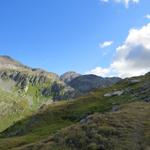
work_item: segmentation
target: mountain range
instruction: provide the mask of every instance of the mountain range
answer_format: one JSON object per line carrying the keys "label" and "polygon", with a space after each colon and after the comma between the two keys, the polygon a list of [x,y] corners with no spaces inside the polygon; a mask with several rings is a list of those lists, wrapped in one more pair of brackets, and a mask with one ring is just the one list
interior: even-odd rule
{"label": "mountain range", "polygon": [[[92,90],[106,86],[111,85],[121,80],[120,78],[113,78],[109,79],[96,76],[92,75],[81,75],[77,73],[73,72],[68,72],[60,76],[55,73],[45,71],[45,70],[37,68],[32,68],[25,65],[19,62],[8,56],[0,56],[0,90],[3,96],[2,99],[0,95],[1,102],[0,105],[0,110],[6,109],[6,110],[2,115],[5,120],[3,124],[9,124],[7,125],[0,125],[0,130],[4,129],[19,118],[27,111],[27,112],[36,110],[40,107],[45,104],[49,104],[55,101],[66,100],[72,99],[78,97],[87,93]],[[6,94],[8,101],[4,100],[3,98]],[[13,117],[13,119],[9,119],[13,115],[18,117]],[[9,100],[12,96],[13,94],[13,100]],[[15,113],[14,111],[15,108]]]}
{"label": "mountain range", "polygon": [[105,78],[90,74],[88,75],[82,75],[73,71],[67,72],[60,76],[55,73],[49,72],[42,69],[29,67],[19,62],[8,56],[0,56],[0,136],[0,150],[80,150],[126,150],[130,148],[130,150],[148,150],[150,147],[150,121],[149,116],[150,104],[150,73],[141,76],[122,79],[117,77]]}
{"label": "mountain range", "polygon": [[[7,85],[10,81],[9,85],[13,87],[6,86],[3,85],[2,87],[8,87],[4,89],[5,90],[12,89],[16,88],[16,92],[24,94],[29,95],[32,97],[36,96],[36,98],[42,97],[46,97],[54,101],[65,99],[69,98],[70,99],[88,92],[94,89],[111,85],[121,80],[120,78],[104,78],[93,75],[81,75],[75,72],[69,72],[65,73],[59,77],[57,74],[45,71],[41,69],[32,68],[28,67],[17,61],[8,56],[1,56],[0,59],[0,79],[3,84],[5,84],[5,82],[2,82],[7,80]],[[15,86],[12,86],[14,82]],[[18,92],[17,90],[18,87]]]}

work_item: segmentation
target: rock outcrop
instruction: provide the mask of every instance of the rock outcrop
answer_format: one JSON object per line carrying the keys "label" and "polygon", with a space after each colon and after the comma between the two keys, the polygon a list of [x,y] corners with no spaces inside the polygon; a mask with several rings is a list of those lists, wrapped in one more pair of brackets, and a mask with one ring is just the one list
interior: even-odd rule
{"label": "rock outcrop", "polygon": [[118,91],[116,91],[109,93],[107,93],[103,96],[106,97],[119,96],[120,96],[125,92],[122,90]]}

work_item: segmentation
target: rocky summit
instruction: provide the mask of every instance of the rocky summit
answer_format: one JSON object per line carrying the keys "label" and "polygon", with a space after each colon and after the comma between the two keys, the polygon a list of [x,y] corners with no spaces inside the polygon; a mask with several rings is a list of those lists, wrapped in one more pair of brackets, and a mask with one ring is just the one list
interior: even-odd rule
{"label": "rocky summit", "polygon": [[8,56],[0,56],[0,68],[3,69],[1,68],[6,69],[13,69],[24,68],[25,70],[26,66],[15,60]]}
{"label": "rocky summit", "polygon": [[60,76],[60,79],[64,81],[64,82],[68,84],[69,83],[74,79],[82,75],[73,71],[68,71],[70,72],[67,72]]}

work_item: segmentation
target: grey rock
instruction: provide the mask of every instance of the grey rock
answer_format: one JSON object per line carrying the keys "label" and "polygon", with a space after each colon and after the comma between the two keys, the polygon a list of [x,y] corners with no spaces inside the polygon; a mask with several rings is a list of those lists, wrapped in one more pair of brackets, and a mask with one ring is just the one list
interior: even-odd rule
{"label": "grey rock", "polygon": [[112,106],[112,112],[118,111],[119,109],[119,105],[116,105]]}
{"label": "grey rock", "polygon": [[87,122],[87,119],[85,118],[81,120],[80,123],[81,124],[83,124]]}
{"label": "grey rock", "polygon": [[137,79],[133,79],[129,80],[130,85],[131,84],[135,84],[141,82],[141,80]]}
{"label": "grey rock", "polygon": [[120,90],[122,91],[116,91],[109,93],[104,94],[104,97],[108,97],[117,96],[121,96],[124,92],[124,90]]}

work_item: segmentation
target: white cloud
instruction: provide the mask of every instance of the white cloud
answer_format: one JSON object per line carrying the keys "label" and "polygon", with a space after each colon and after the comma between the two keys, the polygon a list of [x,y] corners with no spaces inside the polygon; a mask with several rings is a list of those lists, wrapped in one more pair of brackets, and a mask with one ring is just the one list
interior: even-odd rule
{"label": "white cloud", "polygon": [[99,44],[100,48],[105,48],[110,46],[115,42],[111,41],[106,41],[104,42]]}
{"label": "white cloud", "polygon": [[150,14],[147,14],[145,17],[145,18],[150,19]]}
{"label": "white cloud", "polygon": [[102,2],[110,2],[110,1],[118,3],[123,3],[126,7],[127,9],[129,5],[131,3],[139,3],[141,1],[139,0],[99,0]]}
{"label": "white cloud", "polygon": [[101,2],[105,2],[106,3],[110,1],[108,0],[100,0]]}
{"label": "white cloud", "polygon": [[139,29],[131,29],[126,39],[123,44],[116,49],[116,55],[112,63],[108,68],[101,68],[100,66],[100,71],[99,71],[96,66],[96,69],[92,69],[90,72],[98,75],[98,70],[100,75],[103,76],[112,75],[116,75],[122,77],[128,77],[140,75],[144,74],[149,71],[150,71],[150,23],[146,25]]}
{"label": "white cloud", "polygon": [[107,76],[108,72],[109,74],[109,69],[105,68],[97,67],[96,68],[91,70],[85,73],[88,74],[94,74],[100,76]]}
{"label": "white cloud", "polygon": [[128,36],[125,41],[123,45],[119,46],[116,51],[116,57],[114,61],[111,65],[111,68],[115,69],[118,72],[119,76],[125,77],[138,75],[146,73],[148,71],[150,71],[150,23],[140,28],[142,29],[131,29],[129,32]]}

